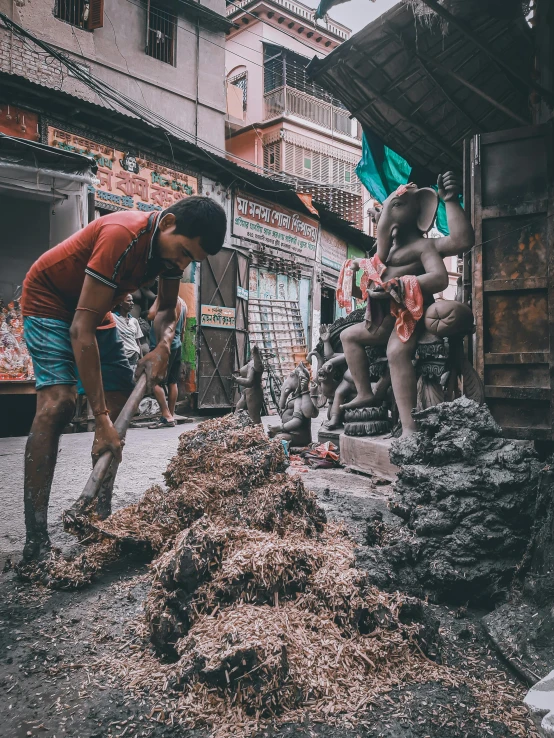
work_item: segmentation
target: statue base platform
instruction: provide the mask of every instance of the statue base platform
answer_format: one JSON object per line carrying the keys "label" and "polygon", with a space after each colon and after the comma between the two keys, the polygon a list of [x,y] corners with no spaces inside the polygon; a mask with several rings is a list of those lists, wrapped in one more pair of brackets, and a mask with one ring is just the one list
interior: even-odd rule
{"label": "statue base platform", "polygon": [[328,430],[322,427],[318,430],[318,443],[321,444],[331,441],[333,443],[339,448],[340,440],[344,432],[344,426],[340,428],[335,430]]}
{"label": "statue base platform", "polygon": [[347,467],[357,472],[390,480],[395,482],[399,468],[391,463],[389,457],[390,447],[393,439],[384,436],[364,437],[347,436],[343,434],[340,437],[340,461]]}

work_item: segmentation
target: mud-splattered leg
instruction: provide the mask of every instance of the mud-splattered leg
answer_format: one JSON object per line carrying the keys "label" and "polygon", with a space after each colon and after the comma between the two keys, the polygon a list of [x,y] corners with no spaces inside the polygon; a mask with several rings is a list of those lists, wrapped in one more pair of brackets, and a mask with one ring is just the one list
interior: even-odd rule
{"label": "mud-splattered leg", "polygon": [[50,546],[47,524],[47,516],[50,493],[59,447],[59,439],[64,427],[71,421],[75,410],[76,398],[75,386],[69,385],[54,385],[37,390],[37,410],[27,442],[25,454],[24,505],[25,509],[26,541],[23,557],[25,561],[38,559],[48,553]]}

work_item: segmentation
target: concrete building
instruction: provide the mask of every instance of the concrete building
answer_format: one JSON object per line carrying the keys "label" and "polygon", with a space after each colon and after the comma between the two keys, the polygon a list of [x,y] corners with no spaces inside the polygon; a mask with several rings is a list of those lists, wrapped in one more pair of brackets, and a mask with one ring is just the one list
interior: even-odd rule
{"label": "concrete building", "polygon": [[305,68],[313,56],[325,56],[350,36],[350,29],[328,18],[316,24],[313,10],[296,0],[239,0],[227,3],[227,17],[236,25],[227,32],[225,62],[227,87],[226,146],[229,158],[238,163],[295,185],[298,191],[308,194],[362,230],[364,222],[362,186],[354,171],[361,156],[361,128],[337,99],[307,78]]}
{"label": "concrete building", "polygon": [[[0,10],[35,36],[51,44],[77,62],[85,73],[90,73],[140,105],[154,111],[195,138],[199,138],[220,149],[224,148],[225,91],[223,82],[224,56],[224,31],[230,26],[223,16],[225,9],[224,0],[203,0],[199,2],[112,0],[0,0]],[[0,25],[0,71],[25,77],[44,85],[105,106],[107,102],[65,71],[56,62]]]}

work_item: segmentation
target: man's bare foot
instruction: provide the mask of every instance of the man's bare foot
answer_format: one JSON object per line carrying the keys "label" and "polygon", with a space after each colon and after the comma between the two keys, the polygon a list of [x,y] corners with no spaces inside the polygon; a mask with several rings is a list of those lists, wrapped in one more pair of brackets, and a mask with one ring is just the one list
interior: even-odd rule
{"label": "man's bare foot", "polygon": [[328,420],[322,423],[322,427],[328,430],[333,430],[338,429],[343,427],[343,422],[339,419],[341,418],[333,417]]}
{"label": "man's bare foot", "polygon": [[340,405],[340,410],[350,410],[359,408],[372,407],[376,405],[376,399],[372,392],[366,395],[359,394],[352,400],[350,402]]}
{"label": "man's bare foot", "polygon": [[413,428],[403,428],[400,438],[404,438],[409,436],[417,432],[418,432],[417,426]]}

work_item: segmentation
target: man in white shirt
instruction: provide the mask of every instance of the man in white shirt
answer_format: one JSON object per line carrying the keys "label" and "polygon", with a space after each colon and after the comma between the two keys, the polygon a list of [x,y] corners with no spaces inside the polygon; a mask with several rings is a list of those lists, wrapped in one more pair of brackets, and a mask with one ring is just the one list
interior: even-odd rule
{"label": "man in white shirt", "polygon": [[134,373],[139,359],[141,355],[141,347],[140,340],[144,335],[140,327],[138,320],[130,314],[134,304],[133,295],[127,294],[122,302],[117,305],[113,313],[119,334],[123,341],[125,354]]}

